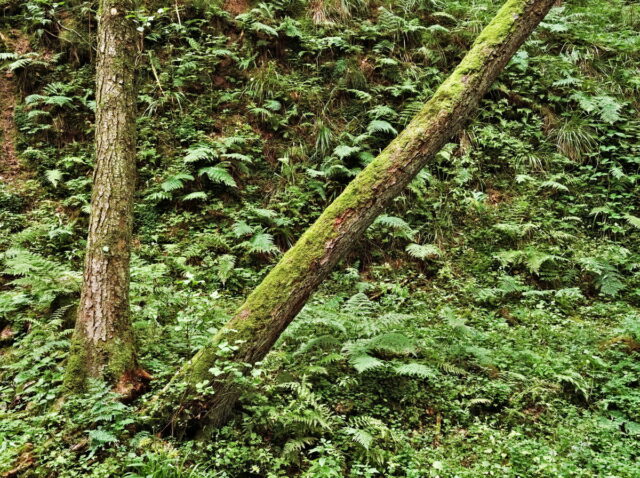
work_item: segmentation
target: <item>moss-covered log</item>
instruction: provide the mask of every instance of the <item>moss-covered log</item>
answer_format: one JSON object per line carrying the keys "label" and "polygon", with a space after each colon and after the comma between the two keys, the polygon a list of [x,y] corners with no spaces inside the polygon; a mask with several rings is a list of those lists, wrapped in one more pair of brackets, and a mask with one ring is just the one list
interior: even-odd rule
{"label": "moss-covered log", "polygon": [[[234,317],[212,338],[211,342],[182,367],[155,400],[150,412],[162,429],[169,432],[190,430],[204,426],[217,426],[225,421],[239,394],[237,386],[224,374],[215,377],[210,370],[219,360],[221,343],[237,347],[231,359],[233,363],[250,365],[264,358],[280,335],[332,269],[394,197],[398,195],[454,134],[459,131],[485,93],[513,55],[554,4],[555,0],[508,0],[490,23],[480,34],[463,60],[403,132],[388,145],[348,186],[282,258],[239,309]],[[209,393],[200,393],[203,384],[208,382],[211,386]]]}
{"label": "moss-covered log", "polygon": [[71,391],[83,390],[88,377],[103,379],[113,384],[120,393],[128,395],[138,388],[146,376],[137,366],[133,335],[129,312],[129,271],[133,207],[136,178],[135,84],[136,34],[134,23],[128,16],[135,6],[133,0],[100,0],[96,76],[96,114],[95,133],[96,157],[86,255],[84,267],[84,280],[73,339],[66,370],[65,385]]}

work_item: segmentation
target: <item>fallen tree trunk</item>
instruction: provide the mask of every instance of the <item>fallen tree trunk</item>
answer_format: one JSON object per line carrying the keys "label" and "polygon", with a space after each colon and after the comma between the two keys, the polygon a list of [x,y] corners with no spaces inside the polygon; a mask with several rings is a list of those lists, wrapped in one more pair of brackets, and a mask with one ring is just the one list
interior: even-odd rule
{"label": "fallen tree trunk", "polygon": [[[247,368],[264,358],[280,335],[332,269],[394,197],[398,195],[451,137],[459,131],[495,79],[513,55],[554,4],[555,0],[508,0],[490,23],[480,34],[463,60],[403,132],[388,145],[348,186],[282,258],[238,310],[235,316],[180,370],[154,400],[149,412],[165,433],[181,433],[205,426],[218,426],[225,422],[239,394],[238,385],[230,377],[234,374],[211,369],[224,363]],[[235,348],[230,357],[221,352],[228,346]]]}

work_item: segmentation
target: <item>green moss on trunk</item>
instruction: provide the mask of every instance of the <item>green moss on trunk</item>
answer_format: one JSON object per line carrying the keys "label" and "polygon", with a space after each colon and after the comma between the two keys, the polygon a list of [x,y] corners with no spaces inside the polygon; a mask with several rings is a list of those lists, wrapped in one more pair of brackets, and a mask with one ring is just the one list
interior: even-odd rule
{"label": "green moss on trunk", "polygon": [[[214,378],[209,371],[218,359],[218,346],[225,341],[238,347],[232,360],[238,363],[253,364],[263,358],[315,289],[385,207],[415,176],[440,149],[463,125],[497,76],[526,38],[551,8],[555,0],[508,0],[478,37],[471,49],[459,65],[402,133],[350,183],[344,191],[320,216],[250,295],[234,316],[191,361],[179,371],[155,401],[153,415],[172,430],[223,423],[240,392],[228,378]],[[212,383],[213,394],[198,396],[195,386],[204,382]]]}

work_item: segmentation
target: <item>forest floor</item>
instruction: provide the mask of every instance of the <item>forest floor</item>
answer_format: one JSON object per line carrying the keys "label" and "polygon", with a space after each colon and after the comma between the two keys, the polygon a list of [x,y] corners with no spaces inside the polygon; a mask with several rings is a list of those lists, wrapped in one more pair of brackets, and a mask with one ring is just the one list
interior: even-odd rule
{"label": "forest floor", "polygon": [[230,422],[206,439],[161,436],[144,415],[150,397],[229,319],[239,304],[321,212],[421,108],[468,49],[500,3],[492,0],[276,1],[258,4],[242,0],[148,3],[133,15],[139,28],[138,171],[130,302],[141,365],[154,376],[150,390],[130,403],[122,403],[107,385],[95,382],[86,393],[60,400],[85,249],[93,164],[94,68],[90,46],[96,28],[92,3],[45,0],[1,2],[0,31],[5,32],[2,68],[18,63],[12,78],[0,70],[0,128],[3,139],[0,178],[0,329],[12,332],[0,340],[0,476],[71,478],[425,478],[640,478],[640,4],[623,0],[567,0],[559,3],[508,65],[460,136],[453,139],[373,225],[291,324],[265,360],[239,379],[244,392]]}

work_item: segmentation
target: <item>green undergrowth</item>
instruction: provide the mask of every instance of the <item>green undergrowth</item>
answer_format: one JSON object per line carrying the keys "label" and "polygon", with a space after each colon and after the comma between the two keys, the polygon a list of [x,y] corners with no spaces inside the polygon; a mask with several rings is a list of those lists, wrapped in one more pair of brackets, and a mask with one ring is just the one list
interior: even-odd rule
{"label": "green undergrowth", "polygon": [[[105,385],[94,382],[86,394],[59,401],[78,295],[88,216],[92,161],[94,3],[78,1],[0,1],[0,65],[12,72],[21,96],[15,112],[20,173],[0,183],[0,475],[54,477],[616,477],[640,477],[640,306],[638,167],[640,163],[640,57],[640,10],[628,1],[576,0],[560,2],[513,59],[482,102],[474,118],[373,225],[283,335],[265,361],[237,379],[244,392],[232,421],[206,440],[160,438],[142,415],[149,398],[224,324],[272,266],[341,191],[409,122],[454,68],[500,5],[496,1],[285,1],[225,4],[197,1],[145,2],[133,13],[144,48],[139,55],[138,183],[130,301],[142,366],[153,376],[152,390],[130,403],[119,403]],[[238,344],[221,342],[213,375],[234,372],[224,360]]]}

